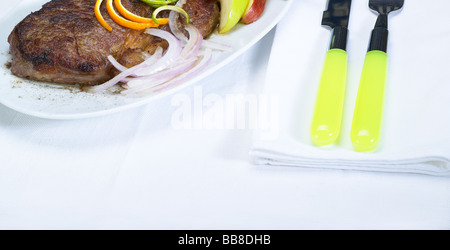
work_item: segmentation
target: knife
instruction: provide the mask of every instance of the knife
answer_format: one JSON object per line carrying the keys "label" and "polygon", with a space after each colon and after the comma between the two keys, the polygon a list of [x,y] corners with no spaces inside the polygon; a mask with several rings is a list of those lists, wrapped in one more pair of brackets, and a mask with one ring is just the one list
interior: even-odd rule
{"label": "knife", "polygon": [[321,146],[332,144],[336,142],[339,137],[342,118],[347,69],[347,52],[346,52],[348,32],[348,28],[351,6],[351,0],[329,0],[327,10],[323,12],[322,25],[327,26],[333,30],[330,48],[327,52],[323,68],[317,95],[311,130],[311,138],[314,144]]}

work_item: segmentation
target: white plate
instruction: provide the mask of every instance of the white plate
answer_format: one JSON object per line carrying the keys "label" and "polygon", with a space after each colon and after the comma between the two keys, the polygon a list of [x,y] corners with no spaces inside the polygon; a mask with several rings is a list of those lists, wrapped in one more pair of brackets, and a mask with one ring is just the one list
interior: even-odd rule
{"label": "white plate", "polygon": [[14,26],[32,11],[38,10],[47,0],[24,0],[5,15],[0,17],[0,65],[0,75],[0,103],[19,112],[38,117],[52,119],[77,119],[98,116],[108,114],[143,105],[157,99],[175,92],[213,73],[239,56],[267,34],[280,20],[291,5],[292,0],[268,0],[265,11],[258,21],[250,25],[239,25],[226,35],[212,34],[210,40],[226,43],[233,47],[233,51],[214,54],[212,62],[205,71],[193,79],[160,93],[142,97],[131,97],[110,93],[93,94],[84,92],[75,87],[35,82],[22,79],[12,75],[6,64],[10,60],[9,49],[7,38]]}

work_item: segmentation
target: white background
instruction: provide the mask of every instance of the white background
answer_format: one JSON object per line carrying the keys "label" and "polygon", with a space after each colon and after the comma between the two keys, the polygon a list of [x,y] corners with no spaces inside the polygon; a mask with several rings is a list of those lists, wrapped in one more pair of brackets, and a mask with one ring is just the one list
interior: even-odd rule
{"label": "white background", "polygon": [[[331,170],[309,170],[294,168],[255,166],[250,163],[248,152],[252,144],[252,130],[208,130],[204,129],[176,130],[171,124],[172,114],[178,108],[171,104],[172,96],[143,107],[112,115],[84,120],[64,121],[45,120],[24,115],[0,105],[0,229],[450,229],[450,179],[413,175],[371,173]],[[274,32],[273,31],[249,51],[212,76],[182,91],[192,97],[195,87],[201,87],[204,95],[211,93],[221,96],[239,93],[257,93],[262,85]]]}

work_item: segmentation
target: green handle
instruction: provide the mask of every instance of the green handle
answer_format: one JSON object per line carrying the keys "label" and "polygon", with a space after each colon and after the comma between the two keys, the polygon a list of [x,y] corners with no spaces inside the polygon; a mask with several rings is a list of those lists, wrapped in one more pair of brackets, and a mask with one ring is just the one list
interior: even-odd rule
{"label": "green handle", "polygon": [[337,141],[339,137],[342,118],[346,79],[347,67],[347,55],[346,51],[339,49],[330,49],[327,53],[317,96],[313,120],[311,127],[311,140],[318,146],[322,146],[331,144]]}
{"label": "green handle", "polygon": [[380,140],[385,88],[386,83],[388,60],[388,55],[384,52],[376,50],[367,53],[365,60],[356,102],[351,133],[351,140],[356,151],[365,152],[374,150],[378,145]]}

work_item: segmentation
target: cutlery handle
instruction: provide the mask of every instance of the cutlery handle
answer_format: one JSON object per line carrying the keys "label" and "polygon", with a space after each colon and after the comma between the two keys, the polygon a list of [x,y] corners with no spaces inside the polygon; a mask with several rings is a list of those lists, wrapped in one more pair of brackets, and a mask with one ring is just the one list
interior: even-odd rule
{"label": "cutlery handle", "polygon": [[351,132],[351,140],[356,151],[365,152],[374,150],[378,145],[380,140],[385,88],[386,83],[388,60],[388,56],[384,51],[374,50],[367,53],[364,64],[359,87],[355,107]]}
{"label": "cutlery handle", "polygon": [[321,146],[332,144],[338,140],[341,126],[346,79],[347,69],[347,52],[341,49],[332,49],[327,52],[315,105],[313,120],[311,127],[311,138],[314,144]]}

